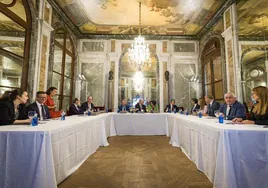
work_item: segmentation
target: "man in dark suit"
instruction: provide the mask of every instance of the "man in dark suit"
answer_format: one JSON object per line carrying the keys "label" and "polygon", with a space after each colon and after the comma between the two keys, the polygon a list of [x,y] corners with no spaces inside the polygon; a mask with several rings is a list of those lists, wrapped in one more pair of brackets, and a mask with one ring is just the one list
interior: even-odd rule
{"label": "man in dark suit", "polygon": [[140,102],[135,105],[136,112],[141,112],[143,109],[143,112],[148,112],[146,110],[146,106],[144,105],[144,101],[145,100],[141,99],[138,101]]}
{"label": "man in dark suit", "polygon": [[124,98],[121,102],[121,104],[118,108],[119,112],[123,111],[124,112],[129,112],[130,110],[130,108],[127,104],[126,98],[125,100]]}
{"label": "man in dark suit", "polygon": [[194,106],[192,107],[191,112],[192,113],[193,113],[200,109],[200,105],[198,104],[198,100],[196,98],[192,98],[192,101],[191,101]]}
{"label": "man in dark suit", "polygon": [[237,101],[235,96],[234,93],[230,92],[229,92],[225,94],[224,99],[225,97],[225,102],[220,108],[220,112],[224,114],[224,116],[227,120],[231,120],[235,118],[239,118],[246,119],[246,114],[244,105]]}
{"label": "man in dark suit", "polygon": [[38,91],[36,94],[36,102],[35,102],[31,104],[26,107],[26,113],[27,115],[29,111],[35,111],[37,113],[40,120],[50,119],[51,118],[49,113],[48,108],[45,104],[47,96],[46,92],[42,91]]}
{"label": "man in dark suit", "polygon": [[89,111],[94,111],[94,107],[95,107],[93,103],[92,103],[93,101],[93,97],[92,96],[88,96],[87,101],[88,102],[84,102],[81,106],[82,110],[84,111],[91,110]]}
{"label": "man in dark suit", "polygon": [[165,112],[169,112],[178,111],[178,108],[175,104],[175,99],[171,99],[170,104],[167,105],[165,109]]}
{"label": "man in dark suit", "polygon": [[208,107],[207,113],[203,115],[207,115],[210,116],[215,117],[214,111],[219,110],[220,106],[220,103],[216,102],[218,101],[215,101],[213,96],[211,95],[206,95],[205,98],[206,103]]}
{"label": "man in dark suit", "polygon": [[70,104],[69,111],[69,115],[74,115],[83,114],[83,111],[81,107],[80,106],[80,100],[77,98],[76,97],[71,105]]}

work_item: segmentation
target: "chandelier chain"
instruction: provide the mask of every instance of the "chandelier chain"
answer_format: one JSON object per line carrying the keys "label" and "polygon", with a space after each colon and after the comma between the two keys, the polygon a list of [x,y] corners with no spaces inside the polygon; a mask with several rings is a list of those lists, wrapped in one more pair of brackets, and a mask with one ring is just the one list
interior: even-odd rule
{"label": "chandelier chain", "polygon": [[141,35],[141,2],[139,2],[139,35]]}

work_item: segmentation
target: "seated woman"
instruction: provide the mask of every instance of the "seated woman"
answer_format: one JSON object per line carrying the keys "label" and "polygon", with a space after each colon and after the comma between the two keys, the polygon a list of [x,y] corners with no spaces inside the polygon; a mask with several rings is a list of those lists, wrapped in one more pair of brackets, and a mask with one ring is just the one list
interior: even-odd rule
{"label": "seated woman", "polygon": [[267,88],[263,86],[260,86],[253,88],[252,97],[253,100],[257,102],[254,104],[249,117],[248,120],[244,120],[241,118],[236,118],[231,121],[236,122],[240,122],[243,124],[251,124],[264,125],[268,125],[268,88]]}
{"label": "seated woman", "polygon": [[200,109],[204,115],[205,113],[206,115],[208,107],[207,106],[204,98],[199,98],[198,101],[199,107],[200,105]]}
{"label": "seated woman", "polygon": [[154,100],[150,101],[150,102],[147,108],[148,108],[148,112],[154,113],[158,113],[159,111],[158,105],[157,105],[155,100]]}
{"label": "seated woman", "polygon": [[26,104],[26,103],[28,99],[28,95],[26,91],[21,92],[20,90],[16,90],[12,91],[7,99],[0,102],[0,115],[1,113],[0,120],[0,126],[3,125],[22,124],[27,124],[31,122],[31,120],[26,117],[24,112],[20,105],[22,104]]}
{"label": "seated woman", "polygon": [[56,118],[61,116],[61,111],[55,111],[56,107],[57,107],[54,102],[53,98],[57,93],[57,88],[53,87],[51,87],[47,90],[46,94],[47,92],[47,100],[45,104],[47,105],[49,110],[50,116],[52,118]]}
{"label": "seated woman", "polygon": [[80,100],[77,98],[76,97],[71,105],[70,104],[69,111],[69,115],[74,115],[83,114],[83,111],[80,106]]}

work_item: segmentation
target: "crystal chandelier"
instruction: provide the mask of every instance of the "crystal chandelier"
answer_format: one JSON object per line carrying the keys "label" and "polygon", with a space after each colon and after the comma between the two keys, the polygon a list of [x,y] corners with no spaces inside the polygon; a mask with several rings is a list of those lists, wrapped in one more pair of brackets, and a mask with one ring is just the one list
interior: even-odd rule
{"label": "crystal chandelier", "polygon": [[139,2],[139,36],[135,38],[135,42],[136,43],[132,44],[131,48],[128,49],[128,53],[130,62],[130,65],[137,68],[138,70],[141,69],[142,66],[146,66],[150,67],[151,66],[151,62],[149,46],[148,44],[145,44],[145,40],[144,37],[141,36],[141,2]]}
{"label": "crystal chandelier", "polygon": [[141,92],[143,90],[144,86],[144,76],[141,70],[140,70],[136,72],[135,73],[133,77],[133,85],[134,89],[138,92]]}

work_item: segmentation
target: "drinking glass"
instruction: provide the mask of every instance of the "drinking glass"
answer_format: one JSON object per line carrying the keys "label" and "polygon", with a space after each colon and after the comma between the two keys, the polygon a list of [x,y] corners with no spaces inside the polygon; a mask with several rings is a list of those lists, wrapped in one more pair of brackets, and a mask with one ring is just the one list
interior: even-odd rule
{"label": "drinking glass", "polygon": [[215,110],[214,113],[214,115],[218,118],[220,114],[220,111],[219,110]]}
{"label": "drinking glass", "polygon": [[34,117],[36,112],[34,111],[29,111],[28,114],[29,119],[33,119],[33,117]]}

